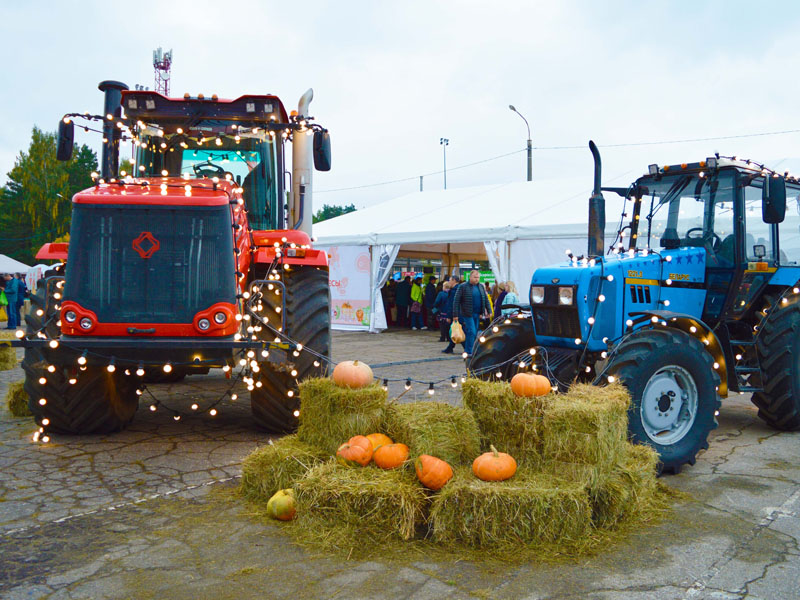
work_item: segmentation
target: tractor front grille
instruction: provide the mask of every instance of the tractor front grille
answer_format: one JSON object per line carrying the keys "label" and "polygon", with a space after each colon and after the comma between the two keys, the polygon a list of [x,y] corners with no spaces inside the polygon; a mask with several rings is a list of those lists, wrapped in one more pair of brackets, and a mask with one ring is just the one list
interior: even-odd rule
{"label": "tractor front grille", "polygon": [[581,334],[577,308],[573,306],[552,306],[534,305],[532,308],[534,322],[535,332],[537,336],[546,336],[566,338],[580,338]]}
{"label": "tractor front grille", "polygon": [[65,298],[95,312],[101,323],[191,323],[196,313],[220,302],[236,303],[236,296],[232,230],[228,206],[77,205],[73,206],[73,216],[66,276]]}

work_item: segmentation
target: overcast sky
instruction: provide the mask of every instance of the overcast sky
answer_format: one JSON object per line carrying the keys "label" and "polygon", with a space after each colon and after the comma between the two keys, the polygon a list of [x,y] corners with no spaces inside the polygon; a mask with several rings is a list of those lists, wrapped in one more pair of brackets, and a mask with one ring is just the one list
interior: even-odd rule
{"label": "overcast sky", "polygon": [[[419,189],[418,175],[443,170],[442,137],[447,137],[448,188],[525,179],[525,123],[507,108],[512,103],[530,122],[534,147],[585,146],[590,138],[597,142],[604,158],[604,184],[625,185],[647,170],[647,164],[699,161],[715,151],[766,161],[772,166],[800,170],[800,133],[701,142],[613,148],[612,144],[742,135],[800,129],[800,53],[797,35],[800,7],[796,2],[505,2],[467,1],[209,2],[14,2],[2,0],[0,26],[4,76],[0,94],[0,173],[5,177],[19,151],[27,148],[33,125],[53,131],[64,112],[103,110],[97,83],[108,78],[153,87],[152,49],[174,49],[172,95],[205,93],[230,98],[245,93],[275,93],[291,111],[307,87],[315,89],[311,112],[332,134],[333,170],[315,176],[316,203],[369,205]],[[592,165],[589,149],[535,150],[534,178],[580,177],[591,185]],[[406,178],[412,181],[345,191],[328,191]],[[441,189],[442,174],[425,176],[425,189]],[[79,132],[76,141],[99,147],[97,134]],[[514,155],[462,169],[452,168],[520,150]]]}

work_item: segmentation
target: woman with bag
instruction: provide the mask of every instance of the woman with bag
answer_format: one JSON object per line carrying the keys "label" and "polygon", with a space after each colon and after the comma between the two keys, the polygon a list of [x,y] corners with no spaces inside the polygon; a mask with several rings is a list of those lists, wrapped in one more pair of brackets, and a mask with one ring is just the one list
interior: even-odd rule
{"label": "woman with bag", "polygon": [[439,325],[440,335],[440,342],[449,341],[449,327],[450,319],[447,310],[447,304],[448,292],[450,288],[450,283],[446,281],[442,284],[442,289],[439,291],[433,304],[432,312]]}

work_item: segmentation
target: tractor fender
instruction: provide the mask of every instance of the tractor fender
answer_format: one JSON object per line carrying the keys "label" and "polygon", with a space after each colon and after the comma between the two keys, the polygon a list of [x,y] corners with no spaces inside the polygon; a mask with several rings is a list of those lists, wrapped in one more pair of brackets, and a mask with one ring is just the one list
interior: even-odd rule
{"label": "tractor fender", "polygon": [[[710,327],[698,318],[687,314],[662,310],[645,310],[629,314],[639,323],[644,323],[648,320],[656,326],[669,327],[683,331],[701,341],[714,360],[720,377],[720,382],[718,392],[721,397],[728,397],[728,381],[727,366],[723,346],[718,337]],[[658,320],[655,324],[651,321],[654,317]]]}

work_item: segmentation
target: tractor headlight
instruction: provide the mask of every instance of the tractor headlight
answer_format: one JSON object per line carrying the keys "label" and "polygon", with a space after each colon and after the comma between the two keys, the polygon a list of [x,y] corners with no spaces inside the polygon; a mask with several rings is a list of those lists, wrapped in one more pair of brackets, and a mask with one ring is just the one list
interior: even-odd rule
{"label": "tractor headlight", "polygon": [[91,319],[87,317],[83,317],[80,321],[80,325],[84,330],[88,330],[92,328],[93,324]]}
{"label": "tractor headlight", "polygon": [[564,305],[573,305],[573,287],[559,287],[558,292],[559,304]]}
{"label": "tractor headlight", "polygon": [[197,323],[198,328],[202,331],[207,331],[210,327],[210,322],[207,318],[203,318],[198,320],[198,325]]}
{"label": "tractor headlight", "polygon": [[77,319],[77,314],[73,311],[67,311],[65,314],[65,320],[70,323],[74,323]]}
{"label": "tractor headlight", "polygon": [[545,296],[545,291],[543,286],[531,286],[531,302],[534,304],[543,304]]}
{"label": "tractor headlight", "polygon": [[223,324],[226,320],[227,319],[227,315],[223,312],[216,312],[214,316],[214,321],[218,324]]}

